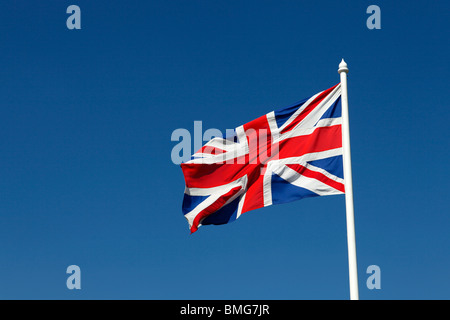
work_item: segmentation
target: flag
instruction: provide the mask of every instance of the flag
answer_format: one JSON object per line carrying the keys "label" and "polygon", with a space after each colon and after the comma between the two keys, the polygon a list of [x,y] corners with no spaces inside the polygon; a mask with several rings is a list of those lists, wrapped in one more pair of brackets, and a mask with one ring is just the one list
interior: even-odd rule
{"label": "flag", "polygon": [[182,210],[188,222],[191,233],[196,232],[201,225],[216,225],[229,223],[239,218],[243,213],[267,206],[289,202],[309,197],[341,194],[345,193],[342,161],[341,106],[341,83],[283,109],[270,112],[233,130],[233,134],[223,137],[216,137],[209,141],[186,162],[180,165],[185,179],[185,189]]}

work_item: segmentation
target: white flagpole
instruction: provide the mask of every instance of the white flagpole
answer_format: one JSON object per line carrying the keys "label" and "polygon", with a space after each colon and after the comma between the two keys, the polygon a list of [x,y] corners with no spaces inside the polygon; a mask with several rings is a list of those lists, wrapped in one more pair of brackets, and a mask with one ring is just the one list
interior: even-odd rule
{"label": "white flagpole", "polygon": [[340,75],[341,85],[342,124],[343,163],[344,175],[346,212],[347,232],[348,253],[349,271],[350,297],[351,300],[359,300],[357,269],[356,249],[354,215],[352,178],[350,148],[350,137],[349,124],[348,105],[347,82],[347,76],[348,70],[347,65],[342,58],[338,71]]}

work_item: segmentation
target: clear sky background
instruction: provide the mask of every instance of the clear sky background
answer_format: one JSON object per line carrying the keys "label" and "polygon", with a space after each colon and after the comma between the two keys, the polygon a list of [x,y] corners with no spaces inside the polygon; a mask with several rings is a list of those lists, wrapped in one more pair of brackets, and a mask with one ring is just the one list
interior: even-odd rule
{"label": "clear sky background", "polygon": [[[192,132],[195,120],[203,120],[203,128],[234,128],[264,114],[310,96],[339,83],[338,64],[344,57],[350,69],[348,80],[358,266],[361,299],[450,299],[449,117],[450,6],[448,1],[196,1],[169,1],[5,0],[0,3],[0,299],[348,299],[349,291],[344,196],[317,197],[248,212],[229,225],[202,227],[191,236],[181,210],[184,182],[180,167],[171,163],[172,131],[182,127]],[[81,30],[66,29],[66,8],[73,3],[81,8]],[[81,290],[66,289],[66,268],[73,263],[81,268]],[[368,30],[366,8],[373,3],[381,8],[381,30]],[[381,290],[368,290],[366,268],[372,264],[381,267]]]}

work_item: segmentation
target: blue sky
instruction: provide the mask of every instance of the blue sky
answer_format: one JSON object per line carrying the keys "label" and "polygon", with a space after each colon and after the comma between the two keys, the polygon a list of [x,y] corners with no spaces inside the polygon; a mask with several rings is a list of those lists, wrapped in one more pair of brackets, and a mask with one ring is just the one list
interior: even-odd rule
{"label": "blue sky", "polygon": [[[204,226],[191,236],[181,210],[184,187],[182,170],[171,162],[171,133],[179,127],[193,131],[194,120],[203,120],[203,128],[232,128],[330,87],[339,82],[337,68],[342,57],[348,62],[349,103],[360,299],[450,299],[450,212],[448,203],[449,179],[449,80],[449,3],[444,1],[273,1],[40,1],[8,0],[0,4],[1,45],[0,106],[0,299],[349,299],[344,196],[311,198],[249,212],[235,222],[224,226]],[[81,30],[66,29],[66,8],[73,3],[81,8]],[[73,263],[81,268],[81,290],[66,289],[66,268]],[[374,3],[381,8],[381,30],[366,29],[367,7]],[[369,290],[366,286],[368,265],[381,267],[381,290]]]}

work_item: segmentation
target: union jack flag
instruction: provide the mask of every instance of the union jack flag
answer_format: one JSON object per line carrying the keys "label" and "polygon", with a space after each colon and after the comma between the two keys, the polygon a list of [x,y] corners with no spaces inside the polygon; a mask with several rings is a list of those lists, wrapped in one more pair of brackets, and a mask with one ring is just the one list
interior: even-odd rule
{"label": "union jack flag", "polygon": [[308,197],[341,194],[345,193],[342,159],[341,111],[341,85],[337,84],[331,88],[318,93],[291,106],[265,115],[234,129],[233,134],[222,138],[214,138],[207,143],[186,162],[181,164],[186,183],[182,210],[189,224],[191,233],[197,231],[200,225],[225,224],[235,220],[246,212],[271,205],[289,202]]}

